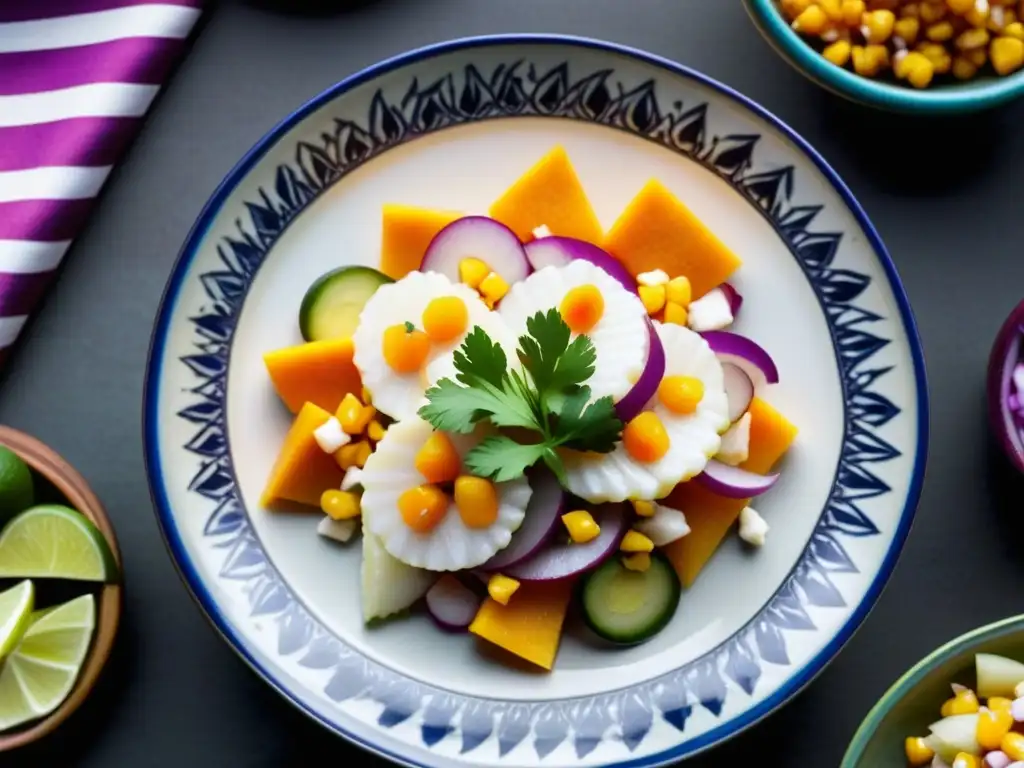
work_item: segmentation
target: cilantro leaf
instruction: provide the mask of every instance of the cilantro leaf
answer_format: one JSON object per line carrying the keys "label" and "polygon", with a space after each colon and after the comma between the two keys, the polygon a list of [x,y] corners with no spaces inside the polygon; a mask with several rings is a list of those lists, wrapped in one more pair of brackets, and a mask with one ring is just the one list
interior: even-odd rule
{"label": "cilantro leaf", "polygon": [[564,488],[568,486],[568,480],[561,457],[552,447],[546,447],[542,458],[547,466],[556,477],[560,485]]}
{"label": "cilantro leaf", "polygon": [[476,380],[484,381],[498,388],[502,388],[507,369],[507,359],[503,349],[499,344],[492,341],[482,327],[476,325],[465,338],[459,348],[454,353],[454,364],[458,374],[457,379],[464,384],[473,386]]}
{"label": "cilantro leaf", "polygon": [[573,449],[606,453],[614,450],[615,443],[620,437],[623,425],[616,415],[611,396],[602,397],[588,404],[591,394],[589,386],[581,386],[567,396],[557,416],[557,432],[560,444]]}
{"label": "cilantro leaf", "polygon": [[559,358],[550,386],[551,388],[560,390],[570,386],[583,384],[594,374],[596,359],[596,351],[590,338],[584,335],[580,335],[569,345]]}
{"label": "cilantro leaf", "polygon": [[472,432],[477,423],[490,416],[494,408],[494,398],[486,391],[460,386],[450,379],[443,379],[426,391],[428,402],[419,409],[418,415],[438,430],[463,434]]}
{"label": "cilantro leaf", "polygon": [[531,375],[538,390],[543,392],[551,387],[559,359],[569,345],[571,331],[562,318],[557,308],[552,308],[546,312],[539,311],[525,321],[528,334],[519,338],[519,360]]}
{"label": "cilantro leaf", "polygon": [[522,477],[526,469],[543,457],[548,449],[544,444],[521,444],[504,435],[493,435],[486,438],[467,453],[463,460],[466,467],[475,475],[488,478],[496,482],[502,482]]}
{"label": "cilantro leaf", "polygon": [[537,416],[530,401],[524,399],[522,395],[515,389],[511,379],[506,377],[501,388],[485,383],[477,385],[479,388],[471,391],[485,393],[490,398],[489,415],[490,420],[496,427],[521,427],[536,431],[540,429]]}

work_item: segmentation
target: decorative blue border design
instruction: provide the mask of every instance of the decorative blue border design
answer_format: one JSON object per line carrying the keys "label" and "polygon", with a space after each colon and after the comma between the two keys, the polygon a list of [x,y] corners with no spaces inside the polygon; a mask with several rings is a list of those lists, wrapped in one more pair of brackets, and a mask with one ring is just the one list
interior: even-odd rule
{"label": "decorative blue border design", "polygon": [[[220,576],[245,582],[253,615],[275,617],[279,626],[278,650],[282,655],[301,654],[300,665],[334,672],[324,691],[331,699],[370,698],[383,705],[378,723],[389,728],[418,714],[424,746],[430,747],[454,732],[465,754],[496,735],[502,756],[533,734],[533,748],[541,759],[569,738],[582,758],[606,738],[621,740],[632,752],[653,726],[655,712],[682,732],[695,705],[720,715],[729,679],[751,695],[765,663],[789,665],[783,632],[815,629],[806,606],[841,607],[845,604],[830,575],[857,571],[838,537],[876,535],[878,529],[858,504],[891,490],[869,470],[871,463],[888,461],[900,454],[875,432],[900,410],[870,386],[889,369],[867,367],[868,360],[888,343],[864,329],[881,318],[852,304],[869,284],[868,276],[830,266],[843,235],[808,229],[822,207],[792,204],[793,167],[758,172],[752,167],[758,135],[707,136],[705,122],[707,105],[659,104],[653,79],[627,90],[607,68],[571,80],[567,61],[542,73],[519,58],[483,75],[474,64],[423,87],[414,79],[402,100],[391,104],[378,89],[364,125],[340,120],[320,144],[298,143],[295,162],[279,166],[272,190],[259,189],[259,201],[245,202],[249,219],[217,248],[224,268],[199,276],[211,303],[194,319],[196,353],[181,359],[203,382],[192,390],[197,401],[178,415],[198,426],[185,448],[203,459],[189,489],[215,503],[204,534],[229,551]],[[599,123],[657,142],[711,169],[759,208],[789,245],[824,307],[836,347],[846,399],[846,437],[831,498],[799,563],[768,605],[742,631],[702,658],[656,680],[600,696],[554,702],[509,703],[458,695],[410,680],[363,657],[330,635],[312,619],[269,564],[239,502],[226,439],[225,378],[235,320],[260,263],[288,223],[324,190],[364,162],[397,145],[445,127],[488,119],[526,115],[558,117]],[[147,394],[147,459],[165,530],[176,535],[156,468],[154,364],[171,311],[165,297],[151,355]],[[856,204],[848,200],[869,233],[891,279],[913,347],[913,323],[890,264]],[[263,151],[304,115],[342,93],[352,82],[326,94],[280,127],[257,148]],[[914,483],[893,549],[901,545],[919,489],[924,444],[918,450]],[[221,188],[199,222],[207,227],[221,199],[256,159],[250,155]],[[701,736],[703,743],[638,761],[642,765],[674,758],[713,742],[733,721]],[[499,38],[492,42],[571,43],[606,48],[590,41],[527,37]],[[914,348],[920,409],[926,410],[919,348]],[[186,266],[204,232],[193,232],[182,256]],[[386,70],[438,52],[434,49],[380,66]],[[180,261],[167,296],[176,291],[184,272]],[[732,733],[752,721],[747,713],[734,719]],[[489,44],[480,40],[451,44],[451,48]],[[818,157],[808,152],[828,176],[832,174]],[[861,609],[881,586],[877,579]],[[207,610],[223,623],[206,595]],[[683,70],[682,75],[707,83],[703,78]],[[203,590],[193,573],[190,586]]]}

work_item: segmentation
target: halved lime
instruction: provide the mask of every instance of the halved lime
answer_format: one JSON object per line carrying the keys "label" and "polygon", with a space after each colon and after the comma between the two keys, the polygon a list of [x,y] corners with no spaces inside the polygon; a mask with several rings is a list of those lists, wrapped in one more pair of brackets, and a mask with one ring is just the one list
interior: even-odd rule
{"label": "halved lime", "polygon": [[11,652],[21,639],[30,624],[34,603],[35,592],[32,582],[25,580],[0,594],[0,659],[4,658]]}
{"label": "halved lime", "polygon": [[48,714],[57,708],[69,694],[77,678],[88,651],[95,626],[95,601],[92,595],[85,595],[74,599],[54,609],[32,615],[33,622],[26,631],[20,642],[0,669],[0,732]]}
{"label": "halved lime", "polygon": [[0,577],[19,578],[35,577],[101,581],[112,581],[117,575],[116,562],[101,532],[85,517],[71,508],[61,505],[39,505],[22,512],[7,524],[0,533]]}

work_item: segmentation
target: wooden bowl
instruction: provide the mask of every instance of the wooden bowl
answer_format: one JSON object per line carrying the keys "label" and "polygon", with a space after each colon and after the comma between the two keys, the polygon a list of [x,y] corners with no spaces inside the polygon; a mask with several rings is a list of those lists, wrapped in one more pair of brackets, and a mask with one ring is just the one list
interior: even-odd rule
{"label": "wooden bowl", "polygon": [[[35,741],[51,733],[77,709],[94,687],[111,652],[115,638],[122,606],[122,585],[118,583],[101,585],[97,595],[98,605],[97,624],[90,649],[73,688],[59,707],[43,719],[28,724],[19,730],[0,734],[0,752],[8,751]],[[119,568],[121,564],[121,557],[115,533],[103,507],[82,476],[55,452],[35,438],[5,426],[0,426],[0,443],[19,455],[31,469],[46,479],[66,498],[67,504],[81,512],[101,531]]]}

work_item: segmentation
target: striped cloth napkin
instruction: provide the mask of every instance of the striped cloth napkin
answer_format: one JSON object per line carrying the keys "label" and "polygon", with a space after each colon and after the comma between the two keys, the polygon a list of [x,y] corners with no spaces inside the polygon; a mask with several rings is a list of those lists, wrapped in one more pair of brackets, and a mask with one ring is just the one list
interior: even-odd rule
{"label": "striped cloth napkin", "polygon": [[200,0],[0,0],[0,362],[51,282],[61,260],[91,209],[112,167],[141,126],[146,111],[185,45],[185,39],[199,16]]}

